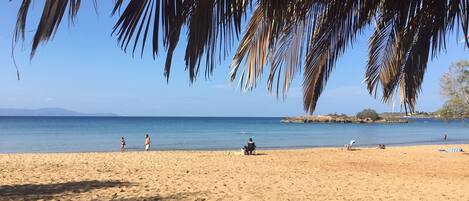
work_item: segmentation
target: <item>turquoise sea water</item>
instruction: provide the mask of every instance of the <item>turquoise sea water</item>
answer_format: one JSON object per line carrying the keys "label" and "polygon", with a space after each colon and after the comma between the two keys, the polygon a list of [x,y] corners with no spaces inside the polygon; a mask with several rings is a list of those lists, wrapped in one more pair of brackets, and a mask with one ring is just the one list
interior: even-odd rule
{"label": "turquoise sea water", "polygon": [[[133,150],[143,150],[145,132],[149,132],[152,139],[152,150],[191,150],[238,149],[243,146],[249,137],[253,137],[258,147],[262,149],[279,148],[291,148],[325,146],[341,146],[351,139],[356,139],[357,145],[372,146],[381,143],[389,145],[412,144],[469,143],[469,120],[445,122],[436,120],[417,120],[413,123],[401,124],[307,124],[281,123],[279,118],[231,118],[209,117],[0,117],[0,153],[23,152],[70,152],[93,151],[119,151],[119,141],[121,136],[125,136],[128,149]],[[448,134],[448,141],[444,143],[442,139],[445,132]]]}

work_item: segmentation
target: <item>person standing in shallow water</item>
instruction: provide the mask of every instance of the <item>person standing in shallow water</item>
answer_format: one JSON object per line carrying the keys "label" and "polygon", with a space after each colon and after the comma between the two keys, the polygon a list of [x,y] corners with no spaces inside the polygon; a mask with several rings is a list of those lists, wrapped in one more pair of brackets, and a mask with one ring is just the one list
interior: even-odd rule
{"label": "person standing in shallow water", "polygon": [[146,134],[145,141],[145,151],[149,151],[150,147],[151,140],[150,139],[149,134]]}
{"label": "person standing in shallow water", "polygon": [[126,145],[124,137],[121,137],[120,143],[121,141],[121,146],[120,149],[121,147],[121,152],[124,152],[125,150],[125,145]]}

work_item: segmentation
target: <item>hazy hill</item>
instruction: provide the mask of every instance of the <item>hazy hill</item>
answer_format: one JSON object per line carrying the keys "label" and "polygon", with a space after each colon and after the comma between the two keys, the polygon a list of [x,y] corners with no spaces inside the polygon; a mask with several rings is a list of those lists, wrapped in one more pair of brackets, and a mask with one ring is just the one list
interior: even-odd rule
{"label": "hazy hill", "polygon": [[96,113],[92,114],[88,113],[82,113],[74,111],[61,108],[52,108],[30,109],[22,109],[4,108],[0,108],[0,116],[117,116],[116,114],[110,113]]}

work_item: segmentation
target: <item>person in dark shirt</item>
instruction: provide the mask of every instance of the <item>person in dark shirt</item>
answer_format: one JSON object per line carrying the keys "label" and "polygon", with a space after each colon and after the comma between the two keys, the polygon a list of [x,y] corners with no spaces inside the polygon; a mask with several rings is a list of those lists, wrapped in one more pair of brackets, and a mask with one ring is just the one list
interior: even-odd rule
{"label": "person in dark shirt", "polygon": [[121,152],[123,152],[125,151],[125,145],[126,145],[124,137],[121,137],[120,144],[121,142],[121,148],[120,146]]}
{"label": "person in dark shirt", "polygon": [[252,155],[254,150],[256,149],[256,147],[255,143],[252,138],[249,138],[248,142],[246,146],[244,146],[245,155]]}

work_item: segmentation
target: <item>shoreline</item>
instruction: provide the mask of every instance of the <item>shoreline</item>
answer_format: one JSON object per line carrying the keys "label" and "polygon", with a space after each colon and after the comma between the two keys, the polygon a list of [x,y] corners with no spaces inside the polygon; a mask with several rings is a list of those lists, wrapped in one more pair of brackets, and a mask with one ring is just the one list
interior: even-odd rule
{"label": "shoreline", "polygon": [[[469,141],[463,140],[461,141],[447,141],[447,143],[443,142],[429,143],[424,142],[422,143],[391,143],[385,144],[388,148],[395,147],[403,147],[426,146],[431,146],[444,145],[442,146],[451,145],[469,145]],[[268,151],[287,150],[292,150],[315,149],[326,149],[343,148],[343,146],[337,145],[338,146],[331,145],[327,145],[323,146],[319,145],[317,146],[294,146],[272,147],[257,147],[258,150]],[[0,152],[0,155],[5,154],[54,154],[77,153],[120,153],[120,150],[116,149],[117,150],[89,151],[53,151],[21,152]],[[149,153],[150,152],[212,152],[235,151],[240,151],[241,147],[237,149],[233,148],[224,148],[202,149],[150,149]],[[352,147],[359,148],[375,148],[378,144],[356,144]],[[125,153],[126,152],[146,152],[142,149],[126,149]]]}
{"label": "shoreline", "polygon": [[[0,154],[0,200],[51,200],[55,199],[66,200],[224,200],[405,200],[468,200],[469,180],[468,158],[469,144],[448,144],[440,145],[391,146],[384,149],[358,147],[351,152],[338,147],[273,150],[258,150],[256,156],[243,156],[239,150],[227,151],[162,151],[136,152],[40,153]],[[466,153],[441,152],[437,149],[445,149],[460,146]]]}

